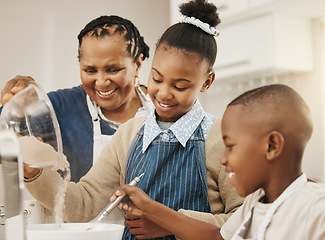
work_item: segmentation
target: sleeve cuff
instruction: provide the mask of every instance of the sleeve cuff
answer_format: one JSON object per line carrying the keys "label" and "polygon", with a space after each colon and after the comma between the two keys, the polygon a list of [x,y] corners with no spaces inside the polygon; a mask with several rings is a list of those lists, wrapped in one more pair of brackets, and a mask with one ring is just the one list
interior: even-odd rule
{"label": "sleeve cuff", "polygon": [[27,183],[35,181],[42,173],[43,171],[43,169],[41,168],[39,173],[33,177],[31,178],[25,178],[24,176],[24,182]]}

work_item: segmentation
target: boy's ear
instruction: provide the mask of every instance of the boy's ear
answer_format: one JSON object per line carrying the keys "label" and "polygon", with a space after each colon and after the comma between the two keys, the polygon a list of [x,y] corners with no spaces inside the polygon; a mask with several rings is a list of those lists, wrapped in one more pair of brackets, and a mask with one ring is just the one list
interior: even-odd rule
{"label": "boy's ear", "polygon": [[207,79],[206,80],[203,85],[200,92],[205,92],[212,84],[215,78],[215,74],[214,72],[210,72]]}
{"label": "boy's ear", "polygon": [[271,131],[267,136],[268,146],[266,153],[266,159],[268,160],[272,160],[276,158],[282,153],[284,145],[284,139],[283,135],[279,132],[275,131]]}

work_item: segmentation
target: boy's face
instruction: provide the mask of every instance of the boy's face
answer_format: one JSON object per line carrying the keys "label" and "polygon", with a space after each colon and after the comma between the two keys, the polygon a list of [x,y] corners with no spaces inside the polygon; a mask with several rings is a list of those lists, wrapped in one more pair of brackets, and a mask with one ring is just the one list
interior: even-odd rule
{"label": "boy's face", "polygon": [[208,64],[204,61],[202,62],[197,54],[190,55],[171,47],[167,47],[163,43],[156,51],[153,59],[152,66],[148,82],[148,92],[151,99],[155,106],[158,120],[168,122],[174,122],[190,110],[198,97],[199,92],[203,91],[209,87],[213,81],[215,74],[208,74]]}
{"label": "boy's face", "polygon": [[221,128],[223,139],[226,149],[220,161],[224,165],[229,175],[230,183],[236,188],[239,195],[244,197],[262,187],[267,187],[265,185],[267,174],[267,161],[265,158],[265,153],[267,150],[268,146],[265,135],[260,129],[261,124],[257,116],[250,116],[250,113],[242,109],[242,105],[235,105],[227,108],[223,117]]}

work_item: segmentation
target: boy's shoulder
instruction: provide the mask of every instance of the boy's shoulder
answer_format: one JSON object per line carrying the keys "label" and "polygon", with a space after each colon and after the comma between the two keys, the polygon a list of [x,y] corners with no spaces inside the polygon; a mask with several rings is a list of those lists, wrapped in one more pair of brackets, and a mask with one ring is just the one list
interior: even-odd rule
{"label": "boy's shoulder", "polygon": [[[308,182],[303,186],[294,194],[284,201],[277,212],[279,214],[288,210],[289,215],[294,216],[296,211],[298,215],[300,214],[304,215],[311,211],[314,208],[319,208],[323,210],[321,214],[325,216],[325,184],[312,182]],[[241,207],[244,214],[245,215],[258,200],[264,195],[264,191],[260,188],[246,197],[244,203]]]}
{"label": "boy's shoulder", "polygon": [[[296,192],[296,193],[284,202],[278,215],[273,220],[278,224],[275,224],[278,230],[275,230],[275,232],[280,230],[278,229],[282,227],[286,228],[296,229],[294,233],[290,230],[286,234],[290,235],[290,239],[324,239],[325,234],[325,230],[324,226],[325,222],[325,185],[320,183],[308,182]],[[283,219],[287,219],[285,222],[291,223],[284,226]]]}
{"label": "boy's shoulder", "polygon": [[[271,223],[266,232],[266,239],[324,239],[318,236],[325,236],[325,230],[324,226],[325,222],[325,185],[318,183],[308,182],[298,190],[298,191],[283,202],[272,217]],[[264,194],[263,189],[259,189],[247,196],[243,204],[230,218],[224,225],[221,230],[221,234],[226,239],[230,239],[231,237],[241,224],[243,222],[246,215],[250,210],[253,205],[254,207],[254,216],[253,220],[258,221],[264,218],[266,212],[271,205],[272,204],[267,204],[257,203],[257,200],[261,198]],[[251,223],[256,227],[259,224],[255,222]],[[295,228],[295,232],[291,230]]]}
{"label": "boy's shoulder", "polygon": [[[323,203],[323,208],[325,211],[325,184],[322,183],[308,182],[298,191],[297,196],[297,198],[299,198],[301,203],[309,204],[312,206],[315,204]],[[324,214],[325,216],[325,212],[324,210]]]}
{"label": "boy's shoulder", "polygon": [[[316,203],[317,204],[322,203],[325,210],[325,184],[322,183],[308,182],[303,186],[294,194],[286,200],[283,204],[283,205],[287,205],[292,207],[294,210],[295,206],[297,206],[301,207],[301,205],[308,206],[306,205],[312,206]],[[245,205],[249,206],[249,207],[253,205],[256,201],[256,200],[261,198],[264,194],[264,192],[262,189],[258,189],[258,190],[252,193],[246,197],[245,201]],[[325,212],[324,210],[324,214],[325,216]]]}

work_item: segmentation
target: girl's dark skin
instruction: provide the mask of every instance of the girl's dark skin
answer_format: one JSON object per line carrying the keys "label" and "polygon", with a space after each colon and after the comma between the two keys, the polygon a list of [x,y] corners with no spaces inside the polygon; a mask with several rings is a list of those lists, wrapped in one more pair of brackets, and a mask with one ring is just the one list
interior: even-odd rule
{"label": "girl's dark skin", "polygon": [[[159,225],[163,228],[168,230],[169,232],[183,240],[195,240],[199,239],[210,240],[222,240],[223,238],[220,234],[220,230],[217,226],[194,219],[175,211],[160,203],[153,200],[138,187],[128,185],[124,185],[112,196],[110,200],[113,201],[118,197],[126,193],[129,197],[117,206],[123,211],[134,216],[146,218]],[[149,237],[144,234],[142,235],[137,235],[137,239],[146,239]]]}

